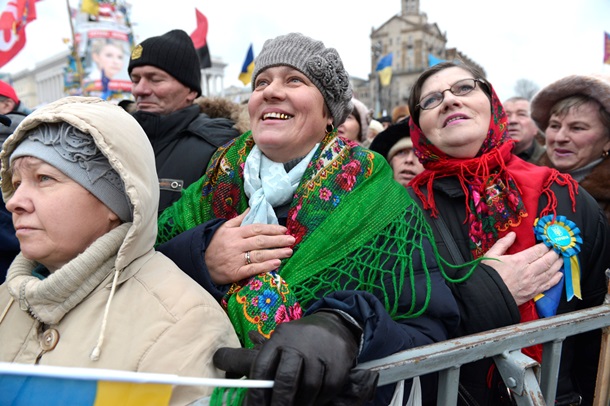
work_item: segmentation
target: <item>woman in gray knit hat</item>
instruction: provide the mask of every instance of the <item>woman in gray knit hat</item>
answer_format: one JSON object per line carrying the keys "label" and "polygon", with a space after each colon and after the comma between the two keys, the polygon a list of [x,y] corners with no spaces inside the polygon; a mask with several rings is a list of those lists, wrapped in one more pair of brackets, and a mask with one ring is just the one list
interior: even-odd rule
{"label": "woman in gray knit hat", "polygon": [[[392,179],[392,170],[384,158],[337,135],[337,129],[352,111],[352,92],[348,75],[336,50],[301,34],[294,33],[267,40],[256,60],[252,81],[253,93],[248,104],[251,130],[220,149],[213,158],[205,176],[182,193],[181,199],[162,213],[159,220],[159,249],[176,261],[183,270],[213,293],[226,309],[245,349],[220,349],[215,356],[215,365],[233,375],[275,380],[273,389],[248,390],[247,401],[254,405],[373,404],[388,405],[396,388],[393,384],[375,388],[377,373],[355,368],[356,364],[389,355],[395,352],[445,339],[458,322],[458,310],[434,259],[429,240],[432,235],[424,217],[402,186]],[[405,386],[408,395],[411,386],[409,381]]]}
{"label": "woman in gray knit hat", "polygon": [[[216,348],[240,345],[229,320],[214,299],[180,270],[173,262],[154,249],[159,191],[153,152],[145,133],[133,118],[121,108],[96,98],[69,97],[40,108],[26,118],[4,144],[0,155],[3,199],[12,215],[21,251],[9,268],[6,281],[0,289],[0,362],[9,362],[161,373],[216,378],[221,374],[211,363]],[[182,387],[173,390],[171,404],[187,404],[211,392],[211,387]],[[12,399],[11,393],[2,392],[2,398]],[[65,404],[73,403],[74,399],[64,399]]]}

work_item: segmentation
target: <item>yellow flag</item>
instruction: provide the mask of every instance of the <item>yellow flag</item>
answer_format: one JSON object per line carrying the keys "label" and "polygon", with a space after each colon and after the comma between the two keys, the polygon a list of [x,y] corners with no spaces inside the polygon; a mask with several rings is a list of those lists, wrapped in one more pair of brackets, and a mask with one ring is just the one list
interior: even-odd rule
{"label": "yellow flag", "polygon": [[81,12],[97,16],[99,13],[99,1],[97,0],[82,0],[81,5]]}

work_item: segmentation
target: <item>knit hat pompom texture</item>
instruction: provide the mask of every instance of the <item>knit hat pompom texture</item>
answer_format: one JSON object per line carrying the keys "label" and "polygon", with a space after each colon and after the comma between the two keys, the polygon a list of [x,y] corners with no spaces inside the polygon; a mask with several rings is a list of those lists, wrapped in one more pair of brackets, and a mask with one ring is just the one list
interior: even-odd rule
{"label": "knit hat pompom texture", "polygon": [[343,123],[352,110],[352,90],[348,74],[345,70],[338,52],[333,48],[326,48],[323,43],[299,33],[292,33],[266,40],[260,53],[255,60],[255,66],[252,79],[252,86],[255,90],[256,77],[267,68],[278,66],[289,66],[302,72],[320,91],[333,118],[333,125],[336,127]]}
{"label": "knit hat pompom texture", "polygon": [[53,166],[90,192],[115,213],[124,222],[132,221],[133,210],[126,193],[124,183],[118,174],[111,166],[108,160],[98,148],[92,137],[67,123],[43,123],[28,131],[27,135],[10,156],[10,163],[20,157],[31,156],[39,159]]}
{"label": "knit hat pompom texture", "polygon": [[545,131],[548,126],[550,118],[550,112],[554,105],[561,100],[578,94],[590,97],[596,100],[606,111],[610,113],[610,76],[604,75],[572,75],[563,78],[545,87],[535,95],[531,103],[531,116],[541,130]]}
{"label": "knit hat pompom texture", "polygon": [[172,30],[163,35],[149,38],[143,41],[132,50],[128,68],[129,75],[135,67],[148,65],[156,67],[166,72],[187,87],[197,92],[197,96],[201,96],[201,73],[199,59],[192,40],[184,30]]}

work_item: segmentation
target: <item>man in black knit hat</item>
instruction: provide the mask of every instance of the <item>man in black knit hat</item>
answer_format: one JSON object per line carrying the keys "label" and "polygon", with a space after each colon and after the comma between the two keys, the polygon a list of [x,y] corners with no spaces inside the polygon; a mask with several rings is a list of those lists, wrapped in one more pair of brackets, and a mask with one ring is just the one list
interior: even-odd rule
{"label": "man in black knit hat", "polygon": [[161,191],[159,209],[159,213],[180,198],[181,191],[197,180],[204,174],[211,157],[218,147],[239,135],[233,121],[228,118],[211,118],[203,113],[199,105],[193,102],[201,93],[201,72],[198,57],[191,38],[183,30],[172,30],[163,35],[146,39],[134,48],[131,55],[128,69],[132,82],[132,93],[135,98],[136,110],[133,115],[143,128],[150,140],[155,153],[157,169]]}

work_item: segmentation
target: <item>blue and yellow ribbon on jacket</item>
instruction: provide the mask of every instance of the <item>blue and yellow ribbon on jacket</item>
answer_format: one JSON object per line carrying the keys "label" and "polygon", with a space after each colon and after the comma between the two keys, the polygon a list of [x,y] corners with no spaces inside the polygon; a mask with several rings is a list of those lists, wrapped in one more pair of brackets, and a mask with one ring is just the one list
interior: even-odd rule
{"label": "blue and yellow ribbon on jacket", "polygon": [[562,268],[563,276],[562,281],[543,293],[539,294],[534,298],[537,310],[540,317],[549,317],[555,315],[561,298],[562,286],[562,282],[565,287],[566,297],[569,302],[575,297],[582,299],[580,280],[580,264],[578,256],[582,243],[581,232],[575,223],[564,216],[558,216],[548,215],[536,220],[534,224],[534,230],[536,238],[540,241],[563,257],[563,264]]}

